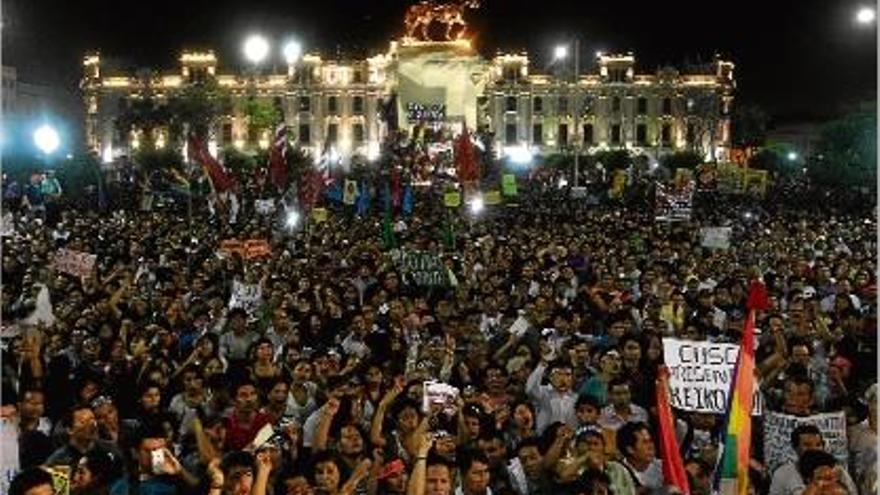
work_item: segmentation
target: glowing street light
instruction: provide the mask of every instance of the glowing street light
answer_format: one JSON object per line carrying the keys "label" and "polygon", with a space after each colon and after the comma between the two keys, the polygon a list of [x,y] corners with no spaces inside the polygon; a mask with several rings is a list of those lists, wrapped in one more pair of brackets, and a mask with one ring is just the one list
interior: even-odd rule
{"label": "glowing street light", "polygon": [[481,213],[484,210],[485,206],[482,196],[477,196],[470,202],[470,210],[472,214],[477,215]]}
{"label": "glowing street light", "polygon": [[289,210],[287,214],[285,221],[286,226],[290,229],[295,229],[298,225],[300,221],[300,214],[295,210]]}
{"label": "glowing street light", "polygon": [[787,155],[787,159],[792,162],[796,161],[798,157],[797,153],[793,151],[789,151]]}
{"label": "glowing street light", "polygon": [[554,59],[559,60],[564,59],[568,57],[568,47],[565,45],[557,45],[554,50]]}
{"label": "glowing street light", "polygon": [[35,130],[33,137],[35,145],[47,156],[54,152],[60,146],[60,139],[56,130],[47,124],[45,124]]}
{"label": "glowing street light", "polygon": [[876,12],[874,8],[868,7],[861,7],[856,14],[856,23],[863,25],[868,25],[874,22],[876,18]]}
{"label": "glowing street light", "polygon": [[255,65],[257,65],[265,59],[269,52],[269,43],[265,38],[259,35],[252,35],[246,39],[243,49],[246,58]]}
{"label": "glowing street light", "polygon": [[300,57],[302,53],[302,48],[299,42],[294,40],[290,40],[284,45],[283,50],[283,55],[286,62],[290,65],[295,64]]}

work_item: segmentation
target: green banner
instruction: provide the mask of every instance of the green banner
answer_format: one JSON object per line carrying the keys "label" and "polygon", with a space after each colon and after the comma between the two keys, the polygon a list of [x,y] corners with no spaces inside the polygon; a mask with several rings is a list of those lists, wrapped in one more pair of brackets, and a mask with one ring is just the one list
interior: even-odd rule
{"label": "green banner", "polygon": [[502,188],[504,196],[518,196],[516,179],[515,175],[511,174],[505,174],[502,178]]}

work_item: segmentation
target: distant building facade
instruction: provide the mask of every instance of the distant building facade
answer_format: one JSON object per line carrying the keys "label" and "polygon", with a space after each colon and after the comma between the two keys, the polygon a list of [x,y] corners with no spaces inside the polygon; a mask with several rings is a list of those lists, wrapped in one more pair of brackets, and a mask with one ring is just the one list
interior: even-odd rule
{"label": "distant building facade", "polygon": [[[500,54],[490,59],[479,56],[466,39],[438,42],[407,39],[391,42],[388,52],[360,60],[328,60],[312,53],[287,66],[283,74],[221,73],[215,53],[184,51],[174,72],[140,74],[105,74],[100,54],[88,54],[84,59],[83,92],[87,146],[109,162],[139,146],[139,129],[119,130],[114,122],[129,102],[149,95],[160,102],[200,79],[212,78],[238,102],[250,97],[269,98],[281,109],[291,137],[313,153],[336,152],[344,164],[356,155],[374,158],[390,128],[381,117],[383,105],[393,100],[398,128],[408,129],[420,122],[459,130],[464,122],[470,129],[481,128],[492,132],[496,150],[503,155],[525,147],[533,153],[547,154],[623,148],[655,158],[670,152],[692,150],[708,158],[727,159],[730,145],[730,116],[735,84],[732,62],[717,59],[700,70],[683,73],[669,67],[652,74],[637,74],[634,54],[600,54],[597,58],[598,73],[580,74],[576,79],[531,72],[528,54]],[[236,109],[212,130],[211,149],[267,147],[271,139],[267,130],[255,140],[241,111]],[[166,131],[160,128],[153,140],[161,145]]]}

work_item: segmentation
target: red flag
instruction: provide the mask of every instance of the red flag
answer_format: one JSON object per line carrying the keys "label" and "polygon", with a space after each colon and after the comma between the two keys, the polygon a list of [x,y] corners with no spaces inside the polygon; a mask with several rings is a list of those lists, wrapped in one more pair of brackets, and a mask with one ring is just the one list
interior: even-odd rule
{"label": "red flag", "polygon": [[768,310],[770,306],[768,292],[766,287],[760,279],[754,279],[750,284],[746,306],[748,311],[764,311]]}
{"label": "red flag", "polygon": [[288,182],[288,171],[286,159],[287,147],[287,127],[282,123],[278,128],[268,158],[268,166],[270,179],[272,183],[278,190],[283,191],[286,189]]}
{"label": "red flag", "polygon": [[670,486],[674,486],[682,493],[686,495],[690,494],[689,484],[676,437],[674,419],[669,399],[668,375],[669,371],[664,365],[658,368],[658,377],[656,387],[657,408],[660,430],[660,442],[662,466],[665,483]]}
{"label": "red flag", "polygon": [[455,148],[455,160],[458,179],[463,183],[473,182],[479,180],[475,153],[466,124],[463,127],[463,131],[458,138]]}
{"label": "red flag", "polygon": [[398,209],[400,207],[402,198],[402,190],[401,183],[400,172],[396,167],[392,167],[391,174],[391,195],[392,205],[394,209]]}
{"label": "red flag", "polygon": [[188,143],[188,151],[190,158],[201,165],[208,176],[216,192],[221,193],[236,187],[236,181],[220,164],[209,152],[204,142],[191,133]]}

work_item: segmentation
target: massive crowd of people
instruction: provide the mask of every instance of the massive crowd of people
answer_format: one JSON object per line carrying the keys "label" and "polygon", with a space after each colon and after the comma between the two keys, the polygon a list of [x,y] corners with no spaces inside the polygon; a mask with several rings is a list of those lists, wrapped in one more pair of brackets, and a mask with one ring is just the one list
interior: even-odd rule
{"label": "massive crowd of people", "polygon": [[[3,417],[16,429],[19,470],[9,490],[14,495],[51,493],[52,477],[42,466],[68,469],[72,494],[410,494],[602,494],[625,495],[671,493],[658,451],[656,380],[665,338],[739,344],[751,281],[763,280],[771,307],[757,314],[756,378],[765,410],[801,417],[843,410],[846,418],[846,460],[831,455],[823,432],[808,423],[795,427],[787,439],[798,456],[774,469],[765,457],[761,415],[754,418],[750,472],[752,492],[773,495],[828,494],[869,495],[877,492],[876,212],[872,207],[835,209],[831,203],[793,204],[796,193],[762,199],[698,197],[690,222],[657,222],[650,207],[586,203],[550,187],[521,184],[517,205],[492,205],[479,215],[445,212],[439,190],[417,190],[414,212],[394,215],[395,249],[436,255],[447,271],[448,284],[420,288],[383,243],[381,214],[358,216],[347,206],[332,206],[327,221],[287,224],[280,199],[274,214],[259,213],[251,200],[242,200],[235,224],[199,205],[190,212],[160,205],[142,212],[139,199],[128,198],[103,211],[59,207],[53,220],[32,205],[18,208],[5,227],[2,249]],[[677,437],[693,494],[707,495],[713,488],[725,415],[675,410]],[[51,268],[60,247],[96,255],[94,269],[81,278]],[[253,258],[220,249],[223,240],[266,239],[272,254]],[[729,249],[702,248],[700,227],[731,227]],[[443,403],[424,402],[426,380],[452,385],[460,394]]]}

